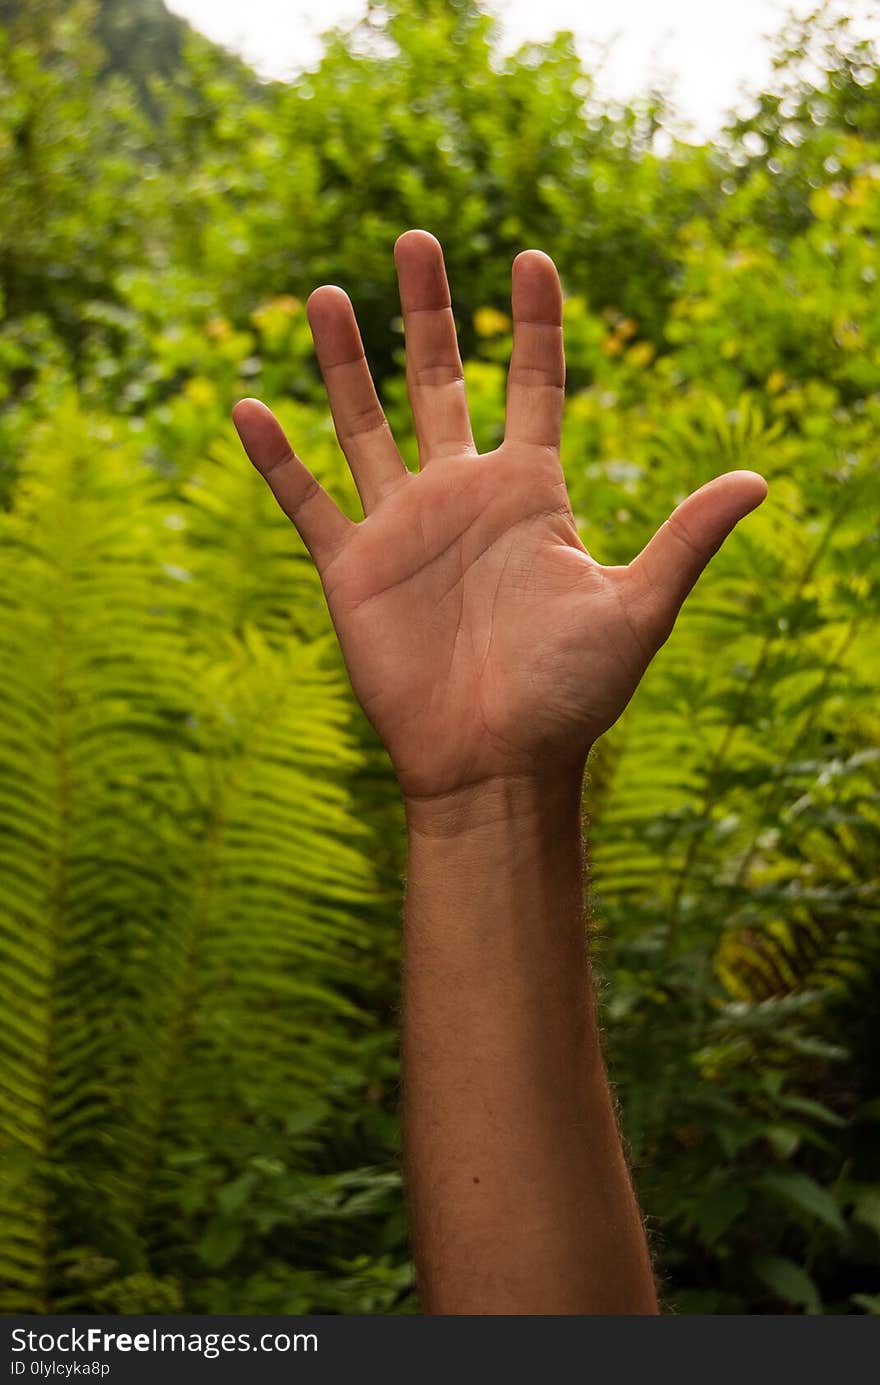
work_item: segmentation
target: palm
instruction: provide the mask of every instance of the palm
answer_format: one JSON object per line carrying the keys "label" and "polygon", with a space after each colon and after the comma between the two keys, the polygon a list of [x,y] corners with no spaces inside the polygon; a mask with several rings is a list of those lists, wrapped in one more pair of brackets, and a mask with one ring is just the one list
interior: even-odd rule
{"label": "palm", "polygon": [[[424,766],[430,766],[431,784],[450,787],[514,768],[531,769],[544,754],[577,753],[613,719],[612,702],[627,700],[645,664],[631,637],[614,650],[607,638],[620,620],[614,580],[590,560],[581,544],[564,495],[558,461],[504,448],[485,457],[449,459],[400,488],[362,527],[328,574],[327,595],[358,697],[388,747],[403,782],[418,793]],[[602,667],[593,696],[585,683],[598,657]]]}
{"label": "palm", "polygon": [[692,496],[628,568],[605,568],[591,560],[577,534],[558,457],[563,381],[561,296],[553,264],[533,251],[519,258],[514,273],[514,352],[509,383],[506,440],[497,451],[478,457],[471,436],[442,258],[434,238],[414,231],[398,241],[398,265],[407,335],[408,377],[423,467],[417,476],[407,471],[391,438],[369,377],[350,303],[337,289],[318,290],[310,302],[310,317],[340,439],[349,459],[367,515],[359,525],[346,519],[295,458],[273,417],[253,400],[238,406],[235,419],[247,448],[315,555],[355,692],[388,748],[403,788],[410,795],[439,794],[500,774],[530,773],[579,760],[625,706],[700,569],[738,518],[763,498],[764,484],[751,473],[731,473]]}

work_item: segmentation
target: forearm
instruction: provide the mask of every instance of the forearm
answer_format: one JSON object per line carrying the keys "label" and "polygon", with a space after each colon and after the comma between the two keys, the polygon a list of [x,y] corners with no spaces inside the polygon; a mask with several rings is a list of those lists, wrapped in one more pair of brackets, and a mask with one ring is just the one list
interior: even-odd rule
{"label": "forearm", "polygon": [[424,1307],[434,1313],[639,1313],[656,1311],[656,1301],[643,1229],[625,1164],[601,1056],[586,949],[579,778],[547,784],[504,778],[435,802],[407,802],[409,849],[405,919],[403,1011],[404,1135],[414,1246]]}

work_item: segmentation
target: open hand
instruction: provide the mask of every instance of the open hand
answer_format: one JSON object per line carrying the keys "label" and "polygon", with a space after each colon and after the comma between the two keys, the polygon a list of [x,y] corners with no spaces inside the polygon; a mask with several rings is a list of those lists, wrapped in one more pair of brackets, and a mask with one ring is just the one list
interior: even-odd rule
{"label": "open hand", "polygon": [[419,474],[405,468],[375,393],[350,300],[338,287],[319,287],[308,301],[308,315],[338,435],[365,510],[360,523],[346,517],[294,453],[274,415],[256,399],[240,400],[232,415],[246,451],[301,534],[318,568],[355,693],[388,750],[406,797],[436,797],[503,776],[546,776],[583,765],[591,745],[621,714],[703,568],[738,521],[764,499],[767,485],[755,472],[737,471],[720,476],[684,500],[629,566],[605,567],[592,559],[577,534],[559,458],[564,390],[561,288],[552,260],[529,249],[514,260],[512,282],[514,332],[503,443],[482,456],[474,445],[442,251],[434,237],[416,229],[401,236],[395,248],[407,349],[407,378],[420,454]]}

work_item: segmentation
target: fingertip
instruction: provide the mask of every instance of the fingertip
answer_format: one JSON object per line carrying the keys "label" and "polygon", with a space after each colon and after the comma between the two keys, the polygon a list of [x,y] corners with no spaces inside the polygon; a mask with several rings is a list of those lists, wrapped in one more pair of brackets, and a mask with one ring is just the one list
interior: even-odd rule
{"label": "fingertip", "polygon": [[557,268],[551,256],[537,248],[527,248],[516,255],[513,262],[513,269],[533,267],[538,270],[551,271],[556,274]]}
{"label": "fingertip", "polygon": [[405,256],[411,251],[423,253],[426,249],[435,254],[439,253],[442,257],[442,247],[439,240],[430,232],[421,228],[411,228],[400,235],[395,242],[393,250],[395,262]]}
{"label": "fingertip", "polygon": [[758,473],[750,470],[734,470],[723,474],[708,483],[708,487],[724,506],[740,518],[750,513],[764,501],[768,492],[768,486],[764,477]]}
{"label": "fingertip", "polygon": [[233,421],[246,454],[259,471],[264,472],[277,458],[291,451],[281,424],[270,408],[259,399],[247,397],[238,401],[232,411]]}
{"label": "fingertip", "polygon": [[705,483],[693,494],[698,495],[706,491],[714,495],[741,499],[750,498],[756,506],[764,499],[768,491],[768,486],[764,477],[755,471],[744,469],[739,469],[721,473]]}
{"label": "fingertip", "polygon": [[767,496],[769,488],[767,481],[761,474],[751,470],[742,470],[734,473],[738,477],[745,497],[750,499],[750,509],[757,508]]}
{"label": "fingertip", "polygon": [[352,362],[363,356],[363,347],[353,305],[346,291],[337,285],[327,284],[314,290],[307,301],[307,317],[321,368],[323,373],[335,366]]}
{"label": "fingertip", "polygon": [[231,411],[231,416],[234,424],[240,433],[242,427],[247,425],[248,418],[271,412],[262,401],[254,397],[243,397],[236,402]]}
{"label": "fingertip", "polygon": [[514,260],[511,271],[514,314],[515,319],[545,324],[561,324],[563,311],[562,289],[556,265],[550,256],[538,249],[528,249],[519,253]]}
{"label": "fingertip", "polygon": [[309,296],[306,303],[306,311],[310,324],[316,313],[320,314],[324,310],[335,310],[341,306],[347,309],[351,307],[351,302],[347,293],[341,286],[333,284],[324,284],[314,289]]}

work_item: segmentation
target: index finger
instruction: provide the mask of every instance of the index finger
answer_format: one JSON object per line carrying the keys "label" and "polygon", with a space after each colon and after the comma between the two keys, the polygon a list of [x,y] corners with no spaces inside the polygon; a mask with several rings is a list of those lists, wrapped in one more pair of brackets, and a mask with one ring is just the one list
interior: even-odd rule
{"label": "index finger", "polygon": [[505,438],[510,440],[559,449],[561,438],[565,375],[562,322],[563,307],[561,287],[554,262],[541,251],[527,250],[516,257],[512,270],[513,344],[508,381]]}

